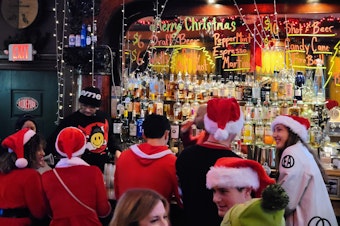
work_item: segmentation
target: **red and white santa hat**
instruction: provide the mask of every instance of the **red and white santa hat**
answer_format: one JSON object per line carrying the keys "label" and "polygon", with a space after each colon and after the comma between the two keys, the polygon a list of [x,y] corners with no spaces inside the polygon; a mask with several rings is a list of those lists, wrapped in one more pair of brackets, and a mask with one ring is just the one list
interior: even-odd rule
{"label": "red and white santa hat", "polygon": [[69,159],[82,155],[85,151],[86,143],[86,137],[84,133],[79,129],[75,127],[67,127],[63,129],[59,132],[59,133],[56,140],[55,147],[57,151],[61,156],[66,157]]}
{"label": "red and white santa hat", "polygon": [[209,134],[213,134],[216,140],[226,140],[229,136],[229,134],[239,134],[243,128],[244,120],[243,114],[237,101],[235,98],[215,98],[207,101],[207,112],[204,118],[204,123],[205,129]]}
{"label": "red and white santa hat", "polygon": [[308,130],[310,127],[310,123],[308,119],[302,117],[291,115],[279,115],[281,116],[277,116],[273,121],[271,125],[272,131],[274,131],[275,126],[279,124],[281,124],[287,127],[300,137],[302,141],[306,142],[308,138]]}
{"label": "red and white santa hat", "polygon": [[19,168],[24,168],[28,165],[28,161],[24,157],[24,146],[36,133],[36,132],[28,128],[24,128],[13,134],[5,138],[2,142],[2,146],[9,149],[8,150],[9,152],[13,152],[17,155],[17,160],[15,161],[15,165]]}
{"label": "red and white santa hat", "polygon": [[269,177],[266,172],[262,165],[256,161],[234,157],[224,157],[217,160],[214,166],[210,168],[210,169],[206,175],[206,185],[208,189],[216,187],[227,188],[238,188],[251,187],[254,192],[255,190],[255,196],[260,197],[263,190],[269,185],[275,183],[275,180]]}

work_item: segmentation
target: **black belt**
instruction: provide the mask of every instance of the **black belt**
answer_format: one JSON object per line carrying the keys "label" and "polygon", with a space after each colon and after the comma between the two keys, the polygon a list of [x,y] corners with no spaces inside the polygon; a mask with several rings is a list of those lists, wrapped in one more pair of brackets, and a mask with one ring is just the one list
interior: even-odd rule
{"label": "black belt", "polygon": [[0,217],[15,218],[25,218],[30,217],[30,212],[28,208],[20,208],[4,209],[0,208]]}

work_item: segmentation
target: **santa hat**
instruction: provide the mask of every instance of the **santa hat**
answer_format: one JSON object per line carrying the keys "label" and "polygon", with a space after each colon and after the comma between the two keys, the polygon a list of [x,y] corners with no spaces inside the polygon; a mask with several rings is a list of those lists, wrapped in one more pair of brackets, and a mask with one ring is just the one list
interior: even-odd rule
{"label": "santa hat", "polygon": [[251,187],[255,192],[255,197],[260,197],[263,190],[267,185],[275,183],[275,180],[269,177],[261,164],[253,160],[251,160],[233,157],[225,157],[218,159],[213,167],[211,167],[206,176],[206,185],[208,189],[215,187],[236,187],[240,188],[247,187]]}
{"label": "santa hat", "polygon": [[56,140],[55,147],[57,151],[61,156],[66,157],[69,159],[82,155],[85,151],[86,143],[86,138],[83,132],[79,129],[75,127],[67,127],[62,130],[59,133]]}
{"label": "santa hat", "polygon": [[209,134],[213,134],[216,140],[226,140],[229,136],[230,133],[235,134],[239,134],[243,128],[244,120],[243,114],[237,101],[235,98],[216,98],[208,101],[207,106],[207,112],[204,118],[204,123],[205,129]]}
{"label": "santa hat", "polygon": [[9,152],[13,152],[17,155],[17,160],[15,161],[15,165],[19,168],[24,168],[28,165],[28,161],[24,157],[24,145],[37,133],[32,130],[28,128],[24,128],[13,134],[9,136],[2,141],[2,146],[9,149],[8,150]]}
{"label": "santa hat", "polygon": [[281,116],[277,116],[273,121],[271,125],[272,131],[274,131],[274,129],[277,124],[281,124],[287,127],[300,137],[302,141],[306,142],[308,138],[308,129],[310,128],[310,124],[309,120],[305,118],[292,115],[279,115]]}

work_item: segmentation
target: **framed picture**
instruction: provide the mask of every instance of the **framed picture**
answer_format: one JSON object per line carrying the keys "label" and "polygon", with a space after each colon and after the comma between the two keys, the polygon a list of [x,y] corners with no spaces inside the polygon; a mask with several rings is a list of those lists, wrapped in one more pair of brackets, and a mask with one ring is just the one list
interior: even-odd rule
{"label": "framed picture", "polygon": [[337,177],[329,176],[328,179],[328,183],[326,185],[329,195],[331,199],[335,199],[340,200],[339,182],[339,177]]}

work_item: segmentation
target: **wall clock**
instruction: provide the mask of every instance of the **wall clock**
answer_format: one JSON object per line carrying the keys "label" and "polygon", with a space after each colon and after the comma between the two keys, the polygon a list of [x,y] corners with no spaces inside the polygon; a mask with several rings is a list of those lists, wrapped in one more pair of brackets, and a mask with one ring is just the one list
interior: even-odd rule
{"label": "wall clock", "polygon": [[32,24],[34,22],[38,15],[39,7],[39,0],[2,0],[1,5],[1,12],[4,19],[9,25],[13,27],[18,29],[22,29],[26,28]]}

